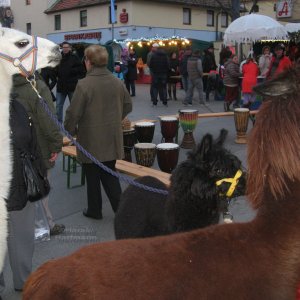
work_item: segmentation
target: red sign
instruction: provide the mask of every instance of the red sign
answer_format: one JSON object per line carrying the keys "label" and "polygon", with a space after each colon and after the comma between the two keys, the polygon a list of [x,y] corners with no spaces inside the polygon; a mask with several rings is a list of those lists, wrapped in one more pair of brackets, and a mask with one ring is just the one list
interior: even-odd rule
{"label": "red sign", "polygon": [[120,21],[122,23],[127,23],[128,21],[128,12],[127,14],[126,9],[122,9],[122,13],[120,13],[120,17],[119,15]]}
{"label": "red sign", "polygon": [[292,6],[293,8],[292,2],[291,0],[287,0],[285,1],[278,1],[276,6],[277,10],[277,18],[291,17],[292,15]]}
{"label": "red sign", "polygon": [[71,34],[68,34],[64,35],[64,40],[68,41],[69,40],[78,40],[91,39],[95,39],[100,40],[102,35],[102,33],[100,32],[91,32],[87,33]]}

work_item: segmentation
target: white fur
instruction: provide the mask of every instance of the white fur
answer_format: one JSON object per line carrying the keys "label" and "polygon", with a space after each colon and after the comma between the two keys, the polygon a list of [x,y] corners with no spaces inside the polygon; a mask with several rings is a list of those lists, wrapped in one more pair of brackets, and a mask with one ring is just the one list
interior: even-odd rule
{"label": "white fur", "polygon": [[[2,269],[6,250],[7,228],[7,212],[5,200],[8,196],[11,178],[12,166],[12,160],[10,140],[9,115],[9,97],[12,84],[12,75],[20,72],[19,69],[9,62],[0,57],[0,272]],[[8,55],[12,57],[18,57],[28,49],[32,44],[32,37],[22,32],[15,30],[6,28],[2,28],[0,23],[0,53]],[[58,64],[60,57],[58,46],[46,39],[38,38],[38,46],[37,69],[49,66],[54,66]],[[27,70],[31,70],[32,59],[33,55],[29,55],[22,63]],[[23,48],[16,47],[16,43],[20,41],[28,41],[31,43]]]}

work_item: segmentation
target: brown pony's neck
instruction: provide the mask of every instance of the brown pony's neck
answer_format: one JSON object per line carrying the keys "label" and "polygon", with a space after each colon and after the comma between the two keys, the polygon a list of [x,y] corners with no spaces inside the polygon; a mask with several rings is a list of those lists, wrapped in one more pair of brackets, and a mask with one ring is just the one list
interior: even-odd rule
{"label": "brown pony's neck", "polygon": [[268,198],[276,199],[277,202],[280,199],[289,199],[286,195],[290,194],[291,184],[300,177],[300,105],[298,96],[293,96],[288,99],[283,98],[281,99],[266,100],[261,106],[255,125],[250,134],[248,141],[248,160],[249,174],[247,182],[247,193],[253,207],[258,208],[268,202]]}
{"label": "brown pony's neck", "polygon": [[300,223],[300,182],[298,181],[293,182],[289,181],[289,190],[284,197],[277,198],[277,199],[273,196],[268,188],[266,188],[262,196],[263,198],[262,204],[258,210],[256,218],[269,226],[274,228],[279,227],[284,228],[290,227],[289,230],[291,233],[294,232],[298,235],[298,231],[300,239],[300,233],[299,229]]}

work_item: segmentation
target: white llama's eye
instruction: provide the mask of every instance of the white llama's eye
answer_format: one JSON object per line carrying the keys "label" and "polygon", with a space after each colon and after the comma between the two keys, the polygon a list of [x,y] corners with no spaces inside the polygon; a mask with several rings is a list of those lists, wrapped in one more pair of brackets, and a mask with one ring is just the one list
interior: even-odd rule
{"label": "white llama's eye", "polygon": [[22,41],[18,41],[14,44],[19,48],[23,48],[26,47],[29,43],[29,41],[27,40],[20,40]]}

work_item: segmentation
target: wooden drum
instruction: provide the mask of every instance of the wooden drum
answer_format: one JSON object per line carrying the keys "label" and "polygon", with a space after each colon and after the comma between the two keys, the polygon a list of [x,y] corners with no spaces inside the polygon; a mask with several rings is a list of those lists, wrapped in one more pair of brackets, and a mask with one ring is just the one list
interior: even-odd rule
{"label": "wooden drum", "polygon": [[179,122],[177,118],[175,117],[162,117],[160,118],[161,132],[163,137],[163,141],[166,143],[172,143],[174,142],[174,138],[177,136],[178,128],[178,124]]}
{"label": "wooden drum", "polygon": [[189,149],[193,148],[196,144],[193,136],[193,132],[195,129],[198,119],[198,110],[186,109],[181,109],[183,110],[179,110],[179,119],[180,125],[182,128],[184,132],[184,136],[181,145],[180,145],[182,148]]}
{"label": "wooden drum", "polygon": [[246,134],[248,126],[249,116],[249,109],[247,108],[238,108],[234,109],[234,118],[236,130],[237,134],[235,142],[239,144],[245,144],[246,142]]}
{"label": "wooden drum", "polygon": [[156,146],[157,153],[157,157],[159,168],[164,172],[171,173],[175,168],[177,166],[179,154],[179,145],[174,143],[161,143]]}
{"label": "wooden drum", "polygon": [[125,157],[124,160],[131,162],[132,162],[131,151],[133,149],[134,145],[136,142],[136,138],[135,129],[130,129],[128,130],[123,130],[123,141]]}
{"label": "wooden drum", "polygon": [[151,122],[137,122],[135,125],[136,136],[139,143],[151,143],[153,139],[155,127],[155,124]]}
{"label": "wooden drum", "polygon": [[152,143],[138,143],[134,145],[134,146],[136,161],[137,164],[140,165],[147,167],[151,167],[153,164],[155,159],[156,151],[156,145]]}

